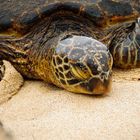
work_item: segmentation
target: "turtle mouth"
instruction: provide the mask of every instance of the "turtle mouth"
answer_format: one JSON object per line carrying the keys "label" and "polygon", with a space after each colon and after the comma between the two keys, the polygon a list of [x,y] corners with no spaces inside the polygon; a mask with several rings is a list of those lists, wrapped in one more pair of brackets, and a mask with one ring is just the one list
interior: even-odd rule
{"label": "turtle mouth", "polygon": [[89,94],[100,95],[105,94],[110,92],[112,83],[112,79],[111,81],[112,77],[111,79],[112,76],[109,76],[111,77],[107,80],[102,81],[98,78],[92,78],[86,83],[81,83],[80,85],[83,89],[84,90]]}

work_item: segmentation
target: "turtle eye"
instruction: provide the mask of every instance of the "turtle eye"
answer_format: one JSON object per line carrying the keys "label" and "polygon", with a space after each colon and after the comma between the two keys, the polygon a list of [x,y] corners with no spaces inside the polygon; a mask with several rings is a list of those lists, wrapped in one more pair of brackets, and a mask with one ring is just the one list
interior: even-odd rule
{"label": "turtle eye", "polygon": [[77,64],[72,64],[71,67],[71,71],[74,76],[78,79],[83,80],[89,79],[91,76],[87,68],[85,68],[87,67],[83,65],[85,64],[79,63],[75,63]]}

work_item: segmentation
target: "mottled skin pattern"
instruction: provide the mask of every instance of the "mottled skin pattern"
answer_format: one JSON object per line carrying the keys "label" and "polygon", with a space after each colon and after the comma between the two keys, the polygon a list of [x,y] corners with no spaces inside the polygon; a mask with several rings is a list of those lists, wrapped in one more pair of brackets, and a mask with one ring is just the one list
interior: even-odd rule
{"label": "mottled skin pattern", "polygon": [[57,84],[57,85],[65,88],[70,91],[73,91],[79,93],[86,93],[90,94],[95,93],[104,93],[104,91],[108,92],[107,91],[109,87],[107,86],[110,84],[108,80],[110,78],[111,74],[110,72],[112,67],[112,57],[108,50],[106,46],[96,40],[93,39],[88,37],[76,36],[69,36],[68,38],[61,41],[61,43],[56,46],[52,61],[52,63],[54,70],[55,75],[59,80]]}
{"label": "mottled skin pattern", "polygon": [[[76,0],[78,1],[73,0],[70,2],[66,0],[57,1],[53,0],[38,0],[40,1],[23,0],[19,1],[14,0],[10,1],[3,1],[0,5],[0,14],[1,12],[0,21],[0,60],[9,60],[17,70],[24,76],[28,78],[40,79],[58,86],[72,92],[90,94],[104,94],[109,91],[110,87],[113,59],[114,57],[114,65],[123,68],[127,68],[139,66],[140,57],[139,56],[139,45],[137,35],[135,31],[136,21],[140,14],[139,2],[131,0],[124,1],[120,0]],[[4,72],[4,68],[1,74],[2,76]]]}
{"label": "mottled skin pattern", "polygon": [[140,37],[138,37],[138,30],[136,30],[136,24],[134,23],[131,25],[124,29],[121,27],[123,30],[123,32],[117,31],[116,35],[115,36],[115,40],[114,38],[110,44],[109,48],[112,55],[113,56],[114,64],[116,67],[125,68],[130,68],[139,67],[140,65],[140,45],[139,40],[140,42]]}

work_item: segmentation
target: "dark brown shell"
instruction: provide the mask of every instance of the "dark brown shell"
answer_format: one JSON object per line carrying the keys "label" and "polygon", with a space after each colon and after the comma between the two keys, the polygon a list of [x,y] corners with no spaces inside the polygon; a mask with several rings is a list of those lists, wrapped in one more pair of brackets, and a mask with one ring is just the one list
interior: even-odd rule
{"label": "dark brown shell", "polygon": [[[16,0],[0,0],[0,31],[3,31],[10,28],[18,29],[28,27],[44,16],[49,16],[53,13],[61,10],[66,11],[71,11],[76,14],[89,18],[93,20],[95,24],[100,25],[100,26],[104,24],[107,19],[112,19],[116,22],[120,20],[128,19],[129,17],[133,18],[137,16],[140,12],[139,4],[139,0],[87,0],[70,0],[72,1],[66,0]],[[132,10],[134,9],[138,10],[136,11]]]}

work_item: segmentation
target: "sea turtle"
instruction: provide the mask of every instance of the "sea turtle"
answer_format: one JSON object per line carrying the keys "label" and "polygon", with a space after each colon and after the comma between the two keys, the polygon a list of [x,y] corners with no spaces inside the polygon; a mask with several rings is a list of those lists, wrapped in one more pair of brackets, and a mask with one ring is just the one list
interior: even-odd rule
{"label": "sea turtle", "polygon": [[139,38],[137,38],[135,28],[137,20],[140,14],[139,0],[70,0],[40,0],[36,1],[28,0],[1,0],[0,7],[0,50],[1,70],[0,75],[2,80],[4,73],[4,67],[2,60],[9,60],[15,68],[26,78],[40,79],[72,92],[90,94],[103,94],[108,92],[110,88],[111,78],[113,60],[114,58],[114,65],[123,68],[132,68],[140,65],[140,51],[138,42]]}

